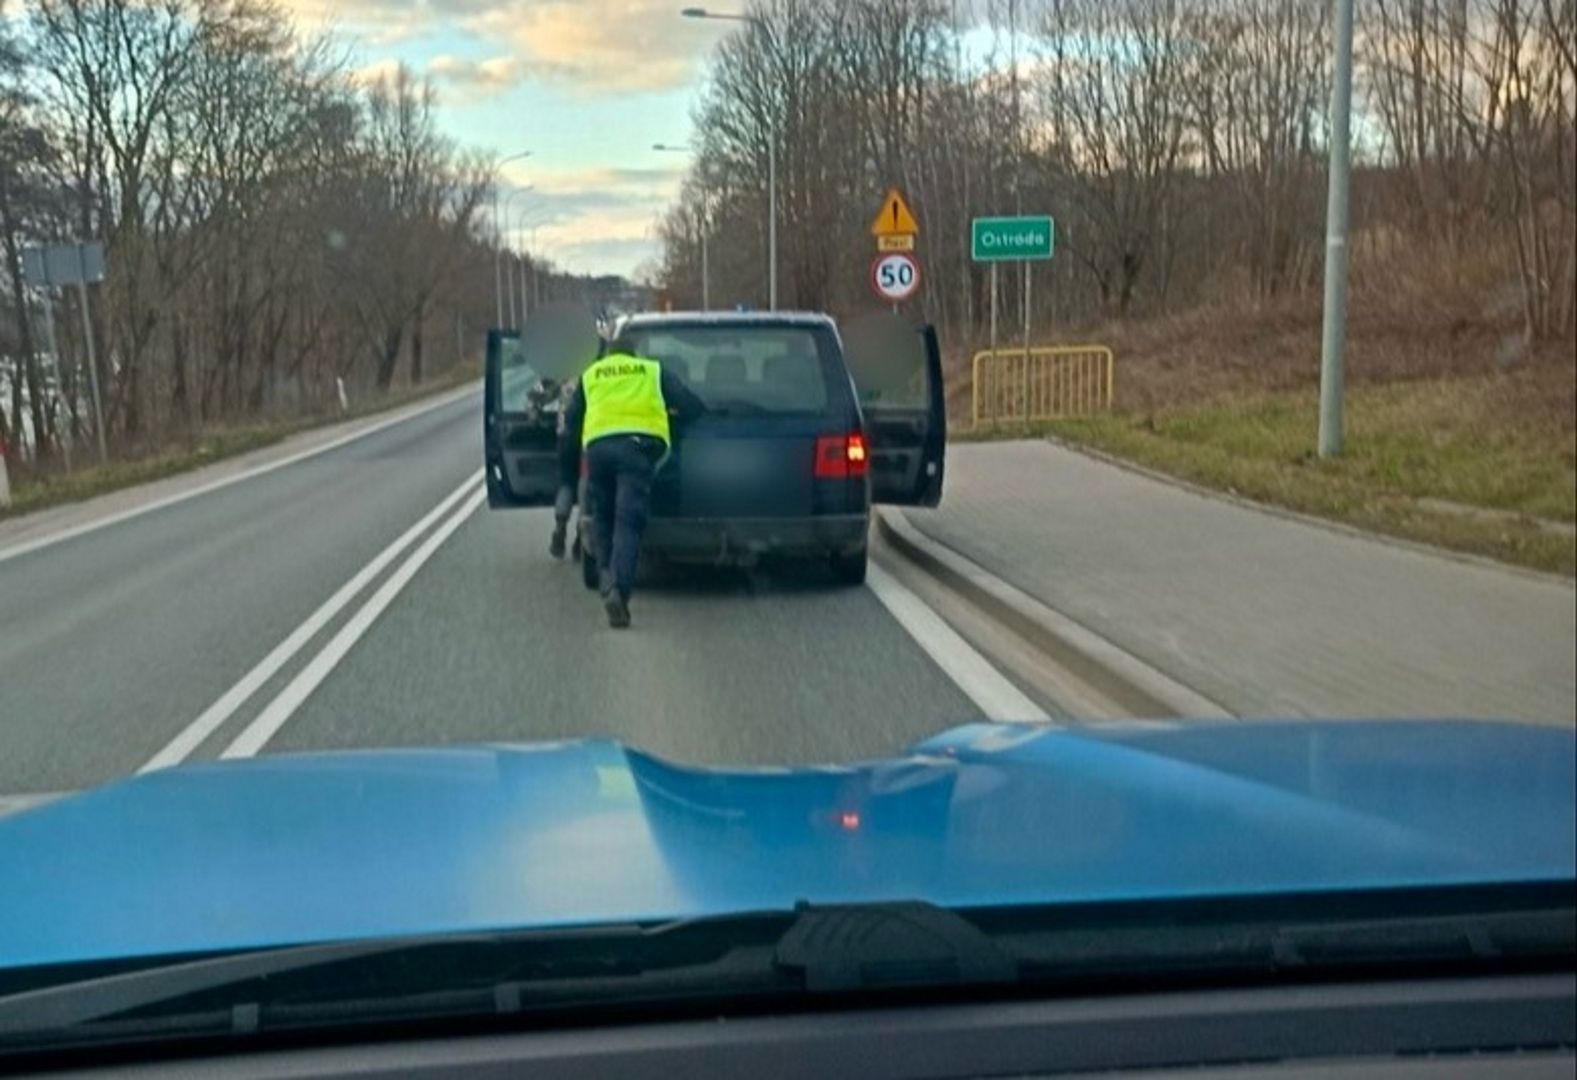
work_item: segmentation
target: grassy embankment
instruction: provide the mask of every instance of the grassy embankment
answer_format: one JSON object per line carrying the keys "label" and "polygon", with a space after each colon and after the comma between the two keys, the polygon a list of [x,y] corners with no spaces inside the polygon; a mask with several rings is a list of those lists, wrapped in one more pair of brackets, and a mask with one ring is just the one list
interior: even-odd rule
{"label": "grassy embankment", "polygon": [[999,438],[1048,433],[1201,485],[1392,535],[1567,575],[1577,573],[1577,363],[1569,341],[1527,350],[1504,320],[1474,325],[1461,320],[1397,319],[1394,311],[1355,311],[1350,337],[1345,454],[1327,462],[1316,457],[1319,314],[1316,304],[1267,312],[1208,312],[1093,332],[1086,338],[1111,344],[1117,355],[1116,408],[1110,415],[1032,425],[984,426],[962,438]]}

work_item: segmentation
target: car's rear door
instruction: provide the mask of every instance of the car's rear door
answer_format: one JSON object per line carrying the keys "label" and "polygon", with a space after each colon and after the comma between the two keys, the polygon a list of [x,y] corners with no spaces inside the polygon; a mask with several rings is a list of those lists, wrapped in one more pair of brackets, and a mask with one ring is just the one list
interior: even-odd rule
{"label": "car's rear door", "polygon": [[551,505],[558,486],[557,433],[559,401],[558,385],[579,375],[596,357],[599,339],[591,313],[566,305],[541,308],[520,331],[495,329],[488,331],[484,393],[484,452],[486,484],[490,509]]}
{"label": "car's rear door", "polygon": [[937,506],[942,494],[946,445],[945,390],[937,335],[930,325],[917,326],[891,313],[878,313],[847,323],[841,330],[844,355],[859,399],[870,457],[871,498],[878,504]]}

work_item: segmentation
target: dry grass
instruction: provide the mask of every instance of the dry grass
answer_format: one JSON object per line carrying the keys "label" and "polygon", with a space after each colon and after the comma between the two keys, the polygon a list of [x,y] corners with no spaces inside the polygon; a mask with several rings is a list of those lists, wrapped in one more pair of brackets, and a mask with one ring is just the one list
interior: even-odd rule
{"label": "dry grass", "polygon": [[[1577,519],[1577,361],[1570,342],[1524,348],[1514,313],[1499,306],[1471,319],[1450,315],[1458,302],[1447,297],[1429,305],[1403,293],[1355,302],[1348,347],[1347,448],[1340,461],[1315,460],[1320,320],[1318,299],[1287,302],[1260,309],[1201,310],[1169,318],[1108,327],[1081,338],[1111,345],[1118,356],[1116,413],[1109,417],[1042,425],[1043,429],[1208,486],[1384,532],[1566,574],[1577,572],[1577,543],[1570,534],[1540,526],[1536,518],[1569,524]],[[955,399],[963,418],[968,416],[968,389]],[[1455,512],[1434,500],[1489,513]]]}
{"label": "dry grass", "polygon": [[[348,413],[256,424],[222,426],[205,430],[181,446],[156,450],[128,459],[79,467],[70,473],[13,474],[13,504],[0,510],[0,519],[15,517],[48,507],[81,500],[199,468],[222,459],[274,444],[298,432],[390,409],[451,388],[477,377],[475,371],[458,368],[419,386],[400,389],[351,409]],[[81,452],[92,453],[87,446]]]}

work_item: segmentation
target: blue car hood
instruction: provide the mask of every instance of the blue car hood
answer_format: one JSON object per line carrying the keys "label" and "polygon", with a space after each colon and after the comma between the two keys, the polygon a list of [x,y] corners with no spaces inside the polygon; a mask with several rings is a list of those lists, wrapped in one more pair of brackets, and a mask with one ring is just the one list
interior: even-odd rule
{"label": "blue car hood", "polygon": [[834,902],[921,899],[950,907],[1577,878],[1577,742],[1572,731],[1486,723],[1239,723],[1087,729],[975,725],[948,731],[897,759],[845,766],[719,770],[681,767],[609,741],[313,754],[185,766],[139,776],[0,819],[0,967],[362,937],[693,916]]}

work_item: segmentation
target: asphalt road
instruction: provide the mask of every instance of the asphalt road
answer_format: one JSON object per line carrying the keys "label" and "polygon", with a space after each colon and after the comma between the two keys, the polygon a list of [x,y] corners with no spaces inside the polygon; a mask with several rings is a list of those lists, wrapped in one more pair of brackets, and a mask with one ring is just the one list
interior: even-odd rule
{"label": "asphalt road", "polygon": [[[472,395],[294,464],[14,557],[0,563],[0,795],[80,789],[137,770],[159,757],[203,759],[238,753],[601,736],[617,738],[685,762],[760,764],[831,762],[896,753],[916,740],[981,713],[869,589],[847,590],[810,576],[710,571],[659,576],[635,597],[633,631],[612,632],[573,564],[547,559],[548,512],[474,510],[480,464],[479,395]],[[398,538],[408,542],[391,557],[378,558]]]}

